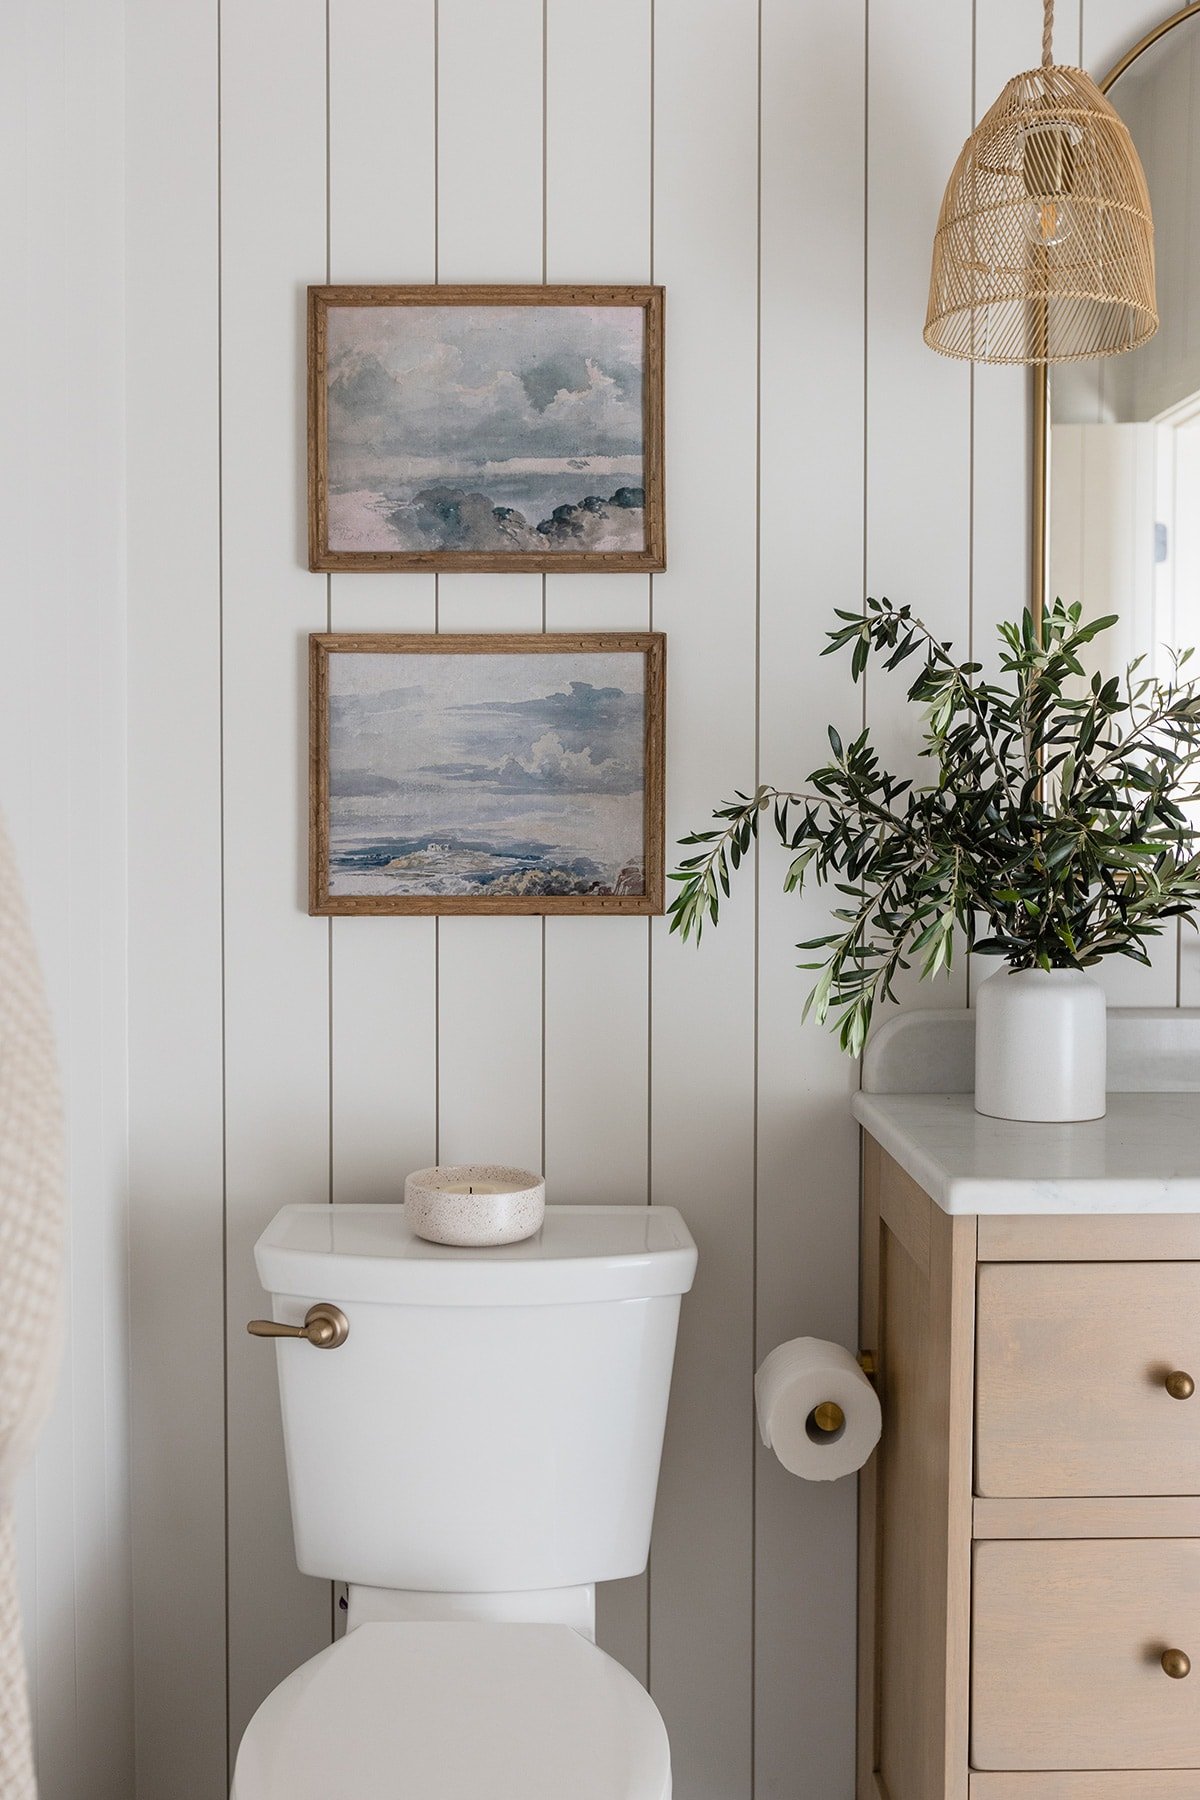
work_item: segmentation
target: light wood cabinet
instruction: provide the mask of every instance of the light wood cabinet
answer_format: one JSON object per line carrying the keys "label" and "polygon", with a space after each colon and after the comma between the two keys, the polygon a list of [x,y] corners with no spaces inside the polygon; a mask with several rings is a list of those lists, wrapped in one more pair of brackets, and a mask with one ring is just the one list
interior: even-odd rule
{"label": "light wood cabinet", "polygon": [[[874,1353],[884,1414],[883,1440],[860,1480],[860,1662],[858,1800],[1198,1800],[1200,1784],[1200,1396],[1173,1398],[1167,1377],[1200,1373],[1200,1245],[1195,1218],[949,1216],[868,1136],[865,1147],[862,1289],[863,1347]],[[1196,1659],[1195,1673],[1172,1679],[1161,1659],[1172,1648]]]}

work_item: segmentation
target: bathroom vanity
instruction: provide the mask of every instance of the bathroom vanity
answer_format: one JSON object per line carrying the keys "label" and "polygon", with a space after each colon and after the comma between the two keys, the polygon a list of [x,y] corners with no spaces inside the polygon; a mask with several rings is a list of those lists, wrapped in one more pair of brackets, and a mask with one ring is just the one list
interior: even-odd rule
{"label": "bathroom vanity", "polygon": [[[884,1418],[883,1441],[860,1479],[859,1800],[1195,1800],[1200,1790],[1200,1091],[1200,1026],[1198,1014],[1110,1016],[1110,1083],[1142,1090],[1110,1093],[1107,1117],[1077,1125],[1028,1125],[977,1116],[968,1090],[970,1015],[908,1015],[879,1034],[854,1110],[864,1129],[862,1344],[874,1359]],[[942,1092],[886,1091],[918,1080]]]}

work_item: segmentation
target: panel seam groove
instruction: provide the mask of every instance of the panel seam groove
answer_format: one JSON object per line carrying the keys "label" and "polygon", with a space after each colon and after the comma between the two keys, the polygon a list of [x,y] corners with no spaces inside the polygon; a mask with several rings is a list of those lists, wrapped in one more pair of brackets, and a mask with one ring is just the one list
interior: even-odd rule
{"label": "panel seam groove", "polygon": [[[654,1205],[654,942],[653,919],[647,918],[646,962],[647,986],[646,1098],[646,1205]],[[648,263],[650,284],[655,282],[656,95],[656,0],[649,0],[649,49],[648,160],[649,202],[648,215]],[[647,1691],[653,1694],[652,1663],[653,1552],[647,1557],[646,1578],[645,1659]],[[654,631],[655,577],[651,572],[647,578],[647,616],[649,630]],[[664,795],[664,835],[666,807]]]}
{"label": "panel seam groove", "polygon": [[224,1579],[223,1609],[226,1778],[232,1775],[232,1699],[230,1687],[231,1636],[230,1631],[229,1261],[228,1112],[228,991],[226,911],[226,831],[224,581],[224,336],[223,245],[223,0],[216,0],[216,272],[217,406],[217,592],[218,694],[219,939],[221,970],[220,1044],[221,1064],[221,1220],[223,1517],[222,1522]]}
{"label": "panel seam groove", "polygon": [[[763,0],[758,0],[756,26],[756,126],[755,313],[754,630],[754,775],[756,792],[761,782],[762,657],[761,652],[762,598],[762,395],[763,198]],[[761,1114],[760,1051],[761,1021],[761,934],[762,854],[761,837],[755,833],[753,878],[754,912],[751,1019],[753,1039],[751,1083],[752,1143],[751,1166],[751,1377],[756,1366],[759,1326],[759,1201]],[[750,1708],[749,1773],[751,1797],[757,1784],[758,1504],[758,1463],[755,1412],[751,1406],[748,1423],[750,1454]]]}

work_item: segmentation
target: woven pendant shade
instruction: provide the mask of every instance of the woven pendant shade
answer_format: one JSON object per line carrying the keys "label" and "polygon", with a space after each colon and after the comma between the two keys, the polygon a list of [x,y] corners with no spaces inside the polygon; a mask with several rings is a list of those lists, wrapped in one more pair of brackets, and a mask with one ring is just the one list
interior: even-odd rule
{"label": "woven pendant shade", "polygon": [[1147,184],[1131,136],[1119,115],[1084,72],[1049,63],[1049,7],[1044,66],[1013,77],[964,146],[946,189],[935,238],[925,341],[942,354],[984,363],[1036,364],[1064,362],[1123,353],[1146,341],[1157,329],[1152,218]]}

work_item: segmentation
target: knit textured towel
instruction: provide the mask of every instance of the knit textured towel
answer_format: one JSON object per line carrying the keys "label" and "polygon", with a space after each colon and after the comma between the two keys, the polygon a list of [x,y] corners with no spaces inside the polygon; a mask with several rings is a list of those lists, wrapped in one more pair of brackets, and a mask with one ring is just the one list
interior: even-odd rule
{"label": "knit textured towel", "polygon": [[27,1457],[52,1399],[58,1358],[64,1194],[62,1132],[53,1040],[33,943],[9,842],[0,824],[0,1318],[20,1320],[20,1330],[0,1339],[0,1795],[5,1800],[31,1800],[35,1793],[17,1599],[10,1502],[12,1480]]}

